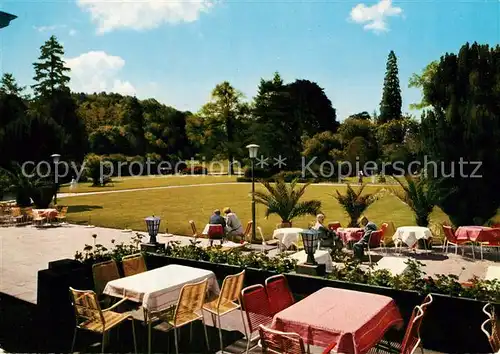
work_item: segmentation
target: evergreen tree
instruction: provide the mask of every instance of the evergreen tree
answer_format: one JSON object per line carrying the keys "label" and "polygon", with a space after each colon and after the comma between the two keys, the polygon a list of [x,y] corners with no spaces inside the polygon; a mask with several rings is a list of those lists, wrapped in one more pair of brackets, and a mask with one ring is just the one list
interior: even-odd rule
{"label": "evergreen tree", "polygon": [[68,90],[67,85],[71,79],[65,74],[71,70],[66,67],[63,59],[64,53],[63,46],[60,44],[55,36],[51,36],[40,48],[41,53],[38,59],[39,61],[33,64],[35,71],[34,79],[37,83],[32,86],[36,96],[54,95],[56,90]]}
{"label": "evergreen tree", "polygon": [[397,59],[395,53],[391,50],[388,56],[382,99],[380,105],[380,112],[378,118],[378,123],[386,123],[393,120],[397,120],[401,118],[402,106],[402,102],[400,86],[398,75]]}
{"label": "evergreen tree", "polygon": [[422,116],[422,149],[428,159],[437,162],[437,166],[429,165],[426,172],[431,186],[438,192],[439,200],[438,205],[450,218],[456,226],[482,224],[486,222],[496,214],[500,204],[500,177],[500,90],[500,47],[491,48],[487,45],[467,44],[460,49],[459,54],[447,54],[440,59],[437,69],[430,80],[423,83],[424,100],[433,108]]}
{"label": "evergreen tree", "polygon": [[12,73],[5,73],[2,77],[0,81],[0,93],[13,95],[24,98],[28,98],[27,97],[23,95],[23,93],[26,87],[22,86],[19,85],[16,81]]}

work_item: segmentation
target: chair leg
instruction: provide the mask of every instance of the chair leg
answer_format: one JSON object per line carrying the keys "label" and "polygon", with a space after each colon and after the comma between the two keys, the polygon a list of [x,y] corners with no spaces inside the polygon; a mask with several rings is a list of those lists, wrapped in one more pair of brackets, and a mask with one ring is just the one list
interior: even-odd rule
{"label": "chair leg", "polygon": [[248,338],[248,334],[246,326],[246,322],[244,318],[243,310],[240,307],[239,311],[241,315],[243,325],[244,329],[245,338],[249,339]]}
{"label": "chair leg", "polygon": [[221,353],[225,352],[224,351],[223,339],[221,325],[221,317],[219,316],[217,316],[218,321],[219,335],[220,345],[221,349]]}
{"label": "chair leg", "polygon": [[131,320],[132,332],[133,336],[134,348],[134,353],[137,354],[137,347],[136,336],[135,329],[134,320],[133,318],[129,319]]}
{"label": "chair leg", "polygon": [[148,318],[148,354],[151,354],[152,339],[151,332],[152,329],[151,328],[152,325],[150,320]]}
{"label": "chair leg", "polygon": [[107,332],[103,332],[102,336],[102,340],[101,353],[105,354],[104,353],[104,350],[106,342],[106,336]]}
{"label": "chair leg", "polygon": [[208,335],[205,321],[205,320],[203,315],[202,320],[204,331],[205,338],[207,346],[207,351],[210,351],[210,348]]}
{"label": "chair leg", "polygon": [[174,331],[175,345],[176,354],[179,354],[178,344],[177,329],[178,328],[174,327]]}
{"label": "chair leg", "polygon": [[192,339],[193,327],[193,322],[191,322],[190,325],[190,335],[189,340],[191,343]]}
{"label": "chair leg", "polygon": [[247,345],[246,349],[245,354],[248,354],[250,348],[251,338],[251,332],[249,336],[247,339]]}
{"label": "chair leg", "polygon": [[77,329],[75,326],[74,334],[72,342],[71,351],[71,353],[74,353],[74,348],[76,343]]}

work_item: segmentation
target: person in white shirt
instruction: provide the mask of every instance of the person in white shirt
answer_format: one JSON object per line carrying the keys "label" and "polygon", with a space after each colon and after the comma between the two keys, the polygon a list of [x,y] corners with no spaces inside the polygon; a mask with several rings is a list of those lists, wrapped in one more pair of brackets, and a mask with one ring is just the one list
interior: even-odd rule
{"label": "person in white shirt", "polygon": [[239,219],[235,213],[233,213],[229,207],[225,207],[227,208],[224,208],[224,212],[226,221],[226,231],[228,236],[240,236],[244,233],[242,225]]}

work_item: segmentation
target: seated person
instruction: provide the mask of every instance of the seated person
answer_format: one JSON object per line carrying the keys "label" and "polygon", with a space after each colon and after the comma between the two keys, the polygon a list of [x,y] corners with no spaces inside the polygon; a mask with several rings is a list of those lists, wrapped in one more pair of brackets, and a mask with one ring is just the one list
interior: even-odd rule
{"label": "seated person", "polygon": [[342,243],[339,239],[335,232],[331,230],[324,226],[324,222],[325,218],[324,214],[318,214],[316,218],[316,223],[313,228],[314,229],[320,231],[320,247],[331,248],[331,249],[339,247],[342,248]]}
{"label": "seated person", "polygon": [[221,213],[219,209],[215,209],[213,213],[209,220],[209,224],[218,224],[222,225],[223,232],[224,233],[220,235],[216,234],[210,235],[207,236],[211,239],[210,242],[211,247],[213,243],[212,239],[221,239],[221,243],[222,243],[225,236],[226,221],[225,220],[221,215]]}
{"label": "seated person", "polygon": [[369,221],[367,217],[366,216],[362,216],[359,221],[362,227],[363,225],[364,229],[364,233],[362,238],[358,242],[353,245],[353,248],[354,256],[359,259],[362,259],[364,255],[364,248],[368,245],[370,238],[371,233],[375,231],[377,231],[377,227],[375,223]]}
{"label": "seated person", "polygon": [[224,210],[226,225],[225,230],[226,228],[226,234],[229,236],[240,236],[244,233],[242,225],[239,219],[235,213],[234,214],[228,206]]}

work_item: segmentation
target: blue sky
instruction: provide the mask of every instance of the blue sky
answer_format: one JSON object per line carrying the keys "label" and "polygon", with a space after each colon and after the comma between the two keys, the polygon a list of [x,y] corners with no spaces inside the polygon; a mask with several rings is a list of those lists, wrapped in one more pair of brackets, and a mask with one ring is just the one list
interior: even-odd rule
{"label": "blue sky", "polygon": [[250,99],[255,95],[260,78],[271,78],[275,71],[279,71],[286,82],[297,78],[315,81],[324,89],[337,110],[340,121],[353,112],[378,110],[388,51],[394,50],[398,58],[404,110],[409,112],[408,105],[419,100],[420,91],[407,88],[408,78],[447,51],[456,52],[467,40],[495,45],[499,42],[500,2],[479,0],[466,2],[452,1],[366,1],[362,4],[355,1],[235,1],[219,0],[179,1],[159,0],[119,2],[115,0],[93,0],[43,1],[3,0],[0,9],[20,16],[8,27],[0,30],[1,72],[12,72],[23,85],[32,85],[33,70],[32,63],[39,56],[39,46],[53,34],[64,44],[68,65],[73,69],[71,88],[80,91],[116,91],[135,94],[140,98],[154,97],[164,103],[182,110],[197,111],[209,98],[210,92],[217,83],[227,80]]}

